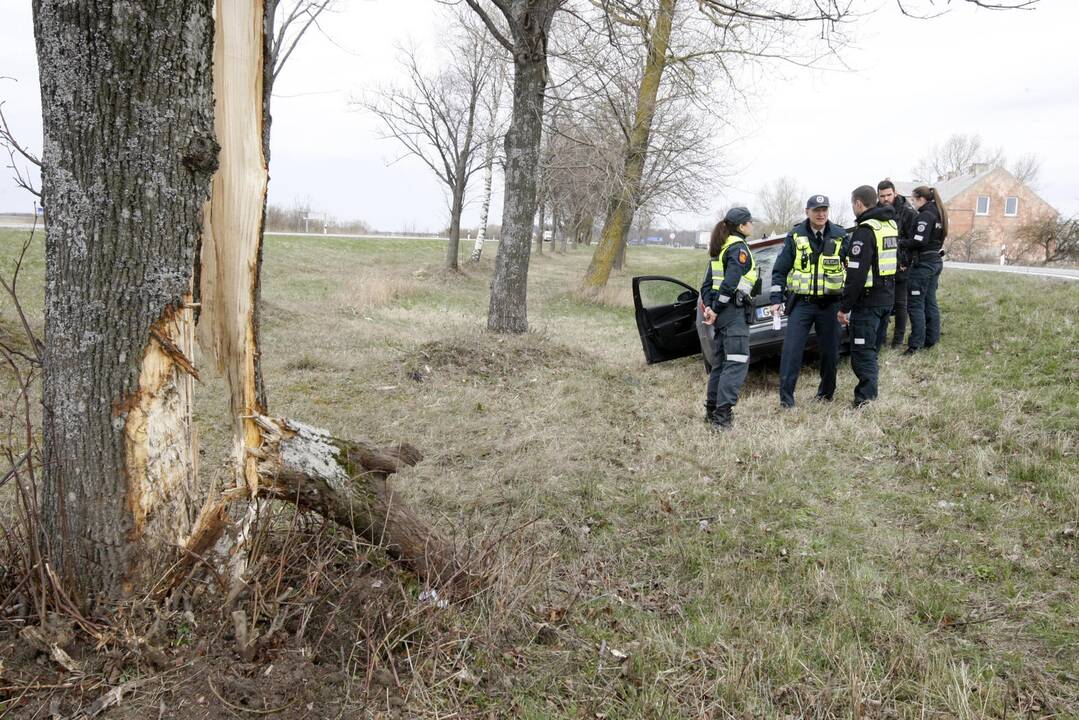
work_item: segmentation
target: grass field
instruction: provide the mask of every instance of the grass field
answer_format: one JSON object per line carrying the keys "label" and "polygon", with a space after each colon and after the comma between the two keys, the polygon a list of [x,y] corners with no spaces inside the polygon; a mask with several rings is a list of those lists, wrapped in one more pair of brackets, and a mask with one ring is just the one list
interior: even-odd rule
{"label": "grass field", "polygon": [[[882,356],[881,399],[863,411],[811,404],[816,370],[805,368],[794,412],[779,411],[774,363],[752,369],[730,434],[713,434],[702,424],[704,376],[699,357],[647,367],[637,337],[628,285],[632,274],[666,274],[697,284],[706,260],[703,251],[634,248],[601,302],[584,301],[572,293],[589,260],[589,248],[532,258],[529,293],[530,334],[499,338],[483,332],[493,254],[458,275],[442,272],[440,242],[271,237],[265,252],[263,351],[271,411],[324,426],[338,436],[417,444],[426,460],[396,478],[408,498],[451,534],[515,527],[501,581],[471,604],[430,610],[442,625],[460,628],[455,645],[426,664],[404,656],[410,644],[393,645],[371,662],[393,665],[397,701],[372,693],[342,716],[579,718],[936,718],[1079,717],[1079,284],[946,270],[940,288],[944,334],[939,348],[907,360],[890,351]],[[209,380],[198,404],[206,477],[219,474],[228,433],[220,381]],[[40,246],[25,271],[25,298],[40,323]],[[4,275],[21,232],[0,230]],[[837,394],[849,399],[855,380],[844,361]],[[0,300],[0,332],[12,331],[10,307]]]}

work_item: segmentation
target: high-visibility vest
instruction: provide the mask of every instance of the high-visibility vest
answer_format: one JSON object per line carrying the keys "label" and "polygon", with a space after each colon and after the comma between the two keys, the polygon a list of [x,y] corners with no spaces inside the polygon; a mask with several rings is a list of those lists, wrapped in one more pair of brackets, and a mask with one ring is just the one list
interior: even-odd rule
{"label": "high-visibility vest", "polygon": [[845,274],[840,255],[842,238],[823,238],[824,245],[814,264],[812,257],[813,252],[809,237],[794,232],[793,236],[795,257],[793,266],[787,278],[787,287],[793,294],[813,296],[838,295],[842,292]]}
{"label": "high-visibility vest", "polygon": [[[883,222],[875,219],[868,219],[858,224],[868,226],[873,230],[875,237],[877,274],[881,277],[895,276],[897,268],[898,234],[897,223],[893,220],[887,220]],[[867,274],[865,287],[873,287],[873,269]]]}
{"label": "high-visibility vest", "polygon": [[[722,247],[718,256],[711,260],[712,278],[712,289],[719,292],[725,273],[725,256],[728,250],[736,243],[744,243],[745,239],[737,235],[732,234],[727,239]],[[750,296],[759,276],[758,269],[754,256],[747,243],[746,248],[750,262],[750,268],[741,276],[736,290]],[[721,302],[729,301],[729,297],[725,299],[721,294],[720,298]]]}

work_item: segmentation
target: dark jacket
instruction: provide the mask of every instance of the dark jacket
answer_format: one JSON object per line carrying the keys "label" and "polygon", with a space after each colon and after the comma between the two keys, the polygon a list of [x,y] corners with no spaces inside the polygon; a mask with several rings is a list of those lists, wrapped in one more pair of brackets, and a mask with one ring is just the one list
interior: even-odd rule
{"label": "dark jacket", "polygon": [[[817,241],[808,219],[794,226],[785,239],[783,248],[777,257],[772,267],[770,300],[772,304],[779,304],[784,302],[784,296],[787,286],[787,278],[795,262],[795,245],[793,237],[796,233],[808,237],[812,252],[810,260],[814,267],[821,250],[821,245]],[[847,234],[845,228],[827,221],[822,233],[825,243],[835,238],[842,248],[845,242]]]}
{"label": "dark jacket", "polygon": [[[939,259],[939,253],[945,240],[938,207],[936,203],[930,200],[923,205],[916,218],[914,228],[906,246],[914,257],[915,263],[921,254],[931,259],[935,252]],[[904,238],[900,235],[900,246],[902,249]]]}
{"label": "dark jacket", "polygon": [[710,261],[701,289],[701,299],[704,305],[718,312],[724,308],[735,304],[736,293],[739,281],[742,277],[751,267],[751,254],[744,237],[730,245],[724,257],[724,276],[718,293],[712,287],[712,266]]}
{"label": "dark jacket", "polygon": [[[856,218],[857,225],[851,235],[847,257],[847,266],[845,282],[840,302],[840,308],[845,314],[855,308],[872,307],[892,307],[894,300],[894,276],[882,278],[877,274],[877,256],[875,235],[872,228],[860,223],[872,219],[882,221],[893,220],[895,216],[894,208],[889,205],[872,207]],[[874,275],[872,288],[865,288],[867,276],[871,271]]]}
{"label": "dark jacket", "polygon": [[[895,211],[895,218],[899,231],[898,274],[905,275],[906,269],[910,267],[913,259],[909,247],[909,240],[913,237],[917,219],[918,212],[907,200],[904,196],[896,194],[892,205]],[[908,240],[908,247],[904,248],[904,237]]]}

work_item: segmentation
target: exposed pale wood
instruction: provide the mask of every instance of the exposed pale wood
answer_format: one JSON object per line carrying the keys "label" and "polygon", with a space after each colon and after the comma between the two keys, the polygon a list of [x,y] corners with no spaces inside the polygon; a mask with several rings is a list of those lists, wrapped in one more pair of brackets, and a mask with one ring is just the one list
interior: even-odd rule
{"label": "exposed pale wood", "polygon": [[245,450],[258,447],[261,441],[258,428],[250,418],[264,411],[259,396],[256,369],[258,352],[255,305],[262,223],[268,177],[267,164],[263,149],[263,1],[254,0],[247,2],[218,2],[214,55],[215,127],[221,148],[220,165],[212,183],[212,195],[202,241],[201,292],[202,309],[198,333],[200,345],[227,377],[234,428],[239,479],[254,497],[258,484],[257,467]]}
{"label": "exposed pale wood", "polygon": [[390,555],[408,564],[424,579],[433,584],[466,582],[453,547],[415,514],[392,488],[386,477],[405,466],[417,463],[423,457],[415,447],[405,444],[380,450],[366,443],[333,438],[326,431],[291,420],[258,417],[265,443],[258,452],[261,496],[294,502],[300,508],[316,512],[352,530],[372,544],[383,547]]}

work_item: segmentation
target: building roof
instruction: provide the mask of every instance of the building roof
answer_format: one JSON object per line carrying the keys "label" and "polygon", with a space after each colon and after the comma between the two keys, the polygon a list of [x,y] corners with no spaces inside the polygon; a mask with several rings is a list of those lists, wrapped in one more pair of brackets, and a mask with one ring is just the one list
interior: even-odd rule
{"label": "building roof", "polygon": [[908,197],[910,196],[914,188],[920,185],[929,185],[936,188],[942,199],[946,202],[957,196],[993,172],[997,168],[991,167],[986,168],[981,165],[976,165],[967,173],[934,183],[899,181],[894,183],[898,193]]}

